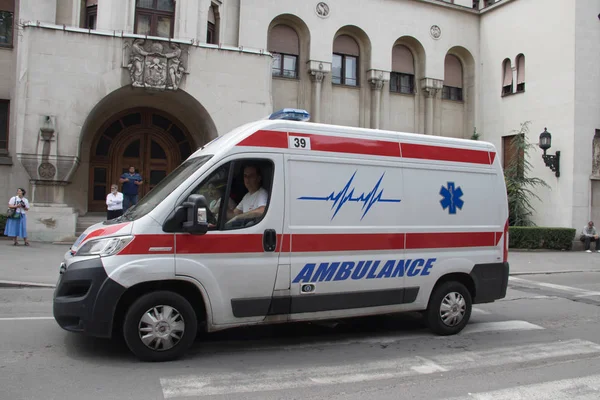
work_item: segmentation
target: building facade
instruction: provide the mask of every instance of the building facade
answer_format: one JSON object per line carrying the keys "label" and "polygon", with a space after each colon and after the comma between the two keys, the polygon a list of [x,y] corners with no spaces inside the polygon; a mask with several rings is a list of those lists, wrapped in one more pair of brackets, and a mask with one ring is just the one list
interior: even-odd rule
{"label": "building facade", "polygon": [[384,2],[364,0],[336,0],[305,2],[262,0],[0,0],[0,191],[7,199],[21,186],[32,204],[27,226],[32,240],[72,240],[78,217],[106,210],[104,201],[111,185],[132,164],[144,178],[141,195],[146,193],[199,146],[244,123],[265,117],[277,108],[294,107],[309,110],[315,122],[466,138],[478,131],[480,139],[494,143],[505,160],[511,150],[507,140],[523,121],[531,121],[528,140],[535,143],[546,126],[552,134],[552,150],[560,150],[560,178],[544,165],[539,148],[532,151],[533,174],[545,180],[551,188],[537,190],[541,199],[534,220],[538,225],[580,227],[590,218],[600,219],[600,0],[396,0]]}

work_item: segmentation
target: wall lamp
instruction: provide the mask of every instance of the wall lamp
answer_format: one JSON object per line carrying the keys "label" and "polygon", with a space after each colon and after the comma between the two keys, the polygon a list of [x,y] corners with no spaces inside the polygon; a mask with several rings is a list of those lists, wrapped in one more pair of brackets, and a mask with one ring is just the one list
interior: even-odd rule
{"label": "wall lamp", "polygon": [[550,168],[554,172],[556,177],[560,177],[560,151],[556,151],[555,155],[547,155],[546,152],[551,146],[551,135],[545,127],[544,132],[542,132],[539,137],[539,146],[544,152],[542,156],[546,166]]}

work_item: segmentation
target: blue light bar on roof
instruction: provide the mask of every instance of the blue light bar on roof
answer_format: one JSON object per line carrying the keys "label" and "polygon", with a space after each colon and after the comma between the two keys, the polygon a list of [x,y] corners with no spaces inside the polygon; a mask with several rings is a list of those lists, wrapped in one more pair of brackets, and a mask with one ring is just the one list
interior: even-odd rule
{"label": "blue light bar on roof", "polygon": [[310,121],[310,114],[307,110],[288,108],[283,109],[272,113],[269,117],[270,120],[277,120],[275,119],[283,120],[306,121]]}

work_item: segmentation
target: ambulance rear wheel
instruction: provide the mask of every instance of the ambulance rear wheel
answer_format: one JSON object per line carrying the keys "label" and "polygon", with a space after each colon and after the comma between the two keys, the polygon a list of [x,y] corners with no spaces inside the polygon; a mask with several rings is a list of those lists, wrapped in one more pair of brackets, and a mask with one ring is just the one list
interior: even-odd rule
{"label": "ambulance rear wheel", "polygon": [[187,300],[179,294],[168,291],[157,291],[143,295],[132,304],[126,313],[123,325],[124,338],[131,352],[143,361],[167,361],[177,359],[184,355],[193,343],[197,332],[197,319],[193,308]]}
{"label": "ambulance rear wheel", "polygon": [[452,282],[446,282],[436,287],[431,296],[428,308],[425,314],[429,328],[435,333],[439,335],[451,335],[459,333],[466,325],[470,318],[472,307],[472,301],[470,293],[466,287],[460,282],[450,281]]}

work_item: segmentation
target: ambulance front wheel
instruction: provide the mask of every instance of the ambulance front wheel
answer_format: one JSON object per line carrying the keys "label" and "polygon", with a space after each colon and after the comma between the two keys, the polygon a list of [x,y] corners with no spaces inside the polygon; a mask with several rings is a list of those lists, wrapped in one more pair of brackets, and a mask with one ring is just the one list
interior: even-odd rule
{"label": "ambulance front wheel", "polygon": [[454,281],[446,282],[436,287],[431,296],[428,308],[425,314],[429,328],[435,333],[439,335],[451,335],[459,333],[466,325],[470,319],[472,308],[472,299],[469,291],[462,283]]}
{"label": "ambulance front wheel", "polygon": [[197,319],[194,310],[188,301],[179,294],[168,291],[157,291],[143,295],[132,304],[126,313],[123,325],[124,338],[131,352],[143,361],[167,361],[179,358],[188,350],[193,343],[197,332]]}

